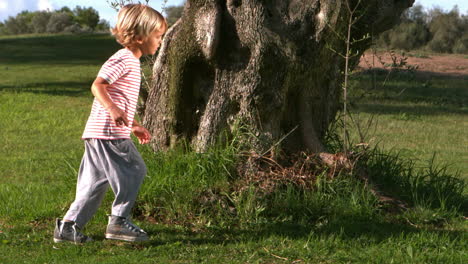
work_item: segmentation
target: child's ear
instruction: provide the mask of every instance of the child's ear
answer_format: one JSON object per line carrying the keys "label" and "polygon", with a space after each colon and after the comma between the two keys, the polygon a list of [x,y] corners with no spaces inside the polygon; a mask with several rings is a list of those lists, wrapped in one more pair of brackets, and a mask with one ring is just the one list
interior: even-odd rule
{"label": "child's ear", "polygon": [[134,37],[135,42],[139,44],[142,44],[144,40],[144,37],[143,37],[139,35],[138,35]]}

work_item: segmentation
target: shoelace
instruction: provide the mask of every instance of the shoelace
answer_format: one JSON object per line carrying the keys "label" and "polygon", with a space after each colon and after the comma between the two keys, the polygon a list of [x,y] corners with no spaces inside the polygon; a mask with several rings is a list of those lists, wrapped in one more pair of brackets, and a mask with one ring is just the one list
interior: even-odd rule
{"label": "shoelace", "polygon": [[145,231],[134,224],[129,220],[128,219],[124,219],[123,221],[124,225],[132,231],[134,232],[141,233],[146,233]]}

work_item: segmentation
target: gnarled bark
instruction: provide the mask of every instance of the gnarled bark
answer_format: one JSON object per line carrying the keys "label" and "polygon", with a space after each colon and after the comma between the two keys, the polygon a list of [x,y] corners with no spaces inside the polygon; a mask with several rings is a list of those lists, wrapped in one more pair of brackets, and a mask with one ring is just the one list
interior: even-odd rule
{"label": "gnarled bark", "polygon": [[[198,151],[203,151],[218,140],[221,130],[229,130],[236,121],[242,122],[257,136],[252,145],[261,152],[284,135],[290,133],[282,143],[282,147],[291,151],[323,151],[321,140],[339,108],[344,60],[336,51],[344,53],[345,41],[338,36],[345,35],[349,13],[344,4],[345,0],[188,0],[182,17],[167,33],[154,66],[154,86],[150,89],[143,121],[153,134],[152,146],[158,151],[172,146],[182,139],[189,140]],[[361,16],[353,28],[353,38],[360,38],[367,33],[378,34],[395,24],[403,10],[411,6],[414,0],[367,0],[362,2],[356,15]],[[358,53],[362,53],[371,44],[369,39],[352,46]],[[351,61],[352,65],[357,63],[358,56]],[[349,0],[352,7],[359,2]]]}

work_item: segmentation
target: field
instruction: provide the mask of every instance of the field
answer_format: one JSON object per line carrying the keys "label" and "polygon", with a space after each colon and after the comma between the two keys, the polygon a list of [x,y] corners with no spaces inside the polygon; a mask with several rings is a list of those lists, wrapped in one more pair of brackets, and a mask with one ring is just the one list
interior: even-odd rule
{"label": "field", "polygon": [[[468,126],[468,57],[464,55],[442,55],[417,52],[403,54],[386,52],[377,54],[380,60],[370,53],[365,54],[359,66],[359,70],[364,70],[367,74],[357,74],[354,95],[356,115],[365,123],[371,116],[375,120],[370,143],[377,144],[386,149],[400,152],[404,156],[410,158],[423,167],[434,157],[436,162],[447,165],[453,174],[459,172],[462,178],[468,179],[468,137],[466,137]],[[396,60],[396,66],[393,70],[390,66]]]}
{"label": "field", "polygon": [[[400,53],[391,54],[387,52],[374,56],[370,53],[365,54],[359,65],[359,70],[363,70],[365,74],[357,73],[354,94],[356,115],[365,123],[371,117],[375,120],[370,143],[378,144],[385,149],[397,151],[406,157],[410,158],[420,165],[426,165],[433,157],[437,163],[448,165],[452,173],[460,173],[461,178],[468,179],[468,140],[466,136],[468,129],[468,87],[467,83],[468,75],[468,58],[463,55],[448,55],[428,54],[419,52],[407,53],[402,56]],[[396,60],[396,66],[392,69],[390,65]]]}
{"label": "field", "polygon": [[[106,214],[112,199],[110,192],[99,211],[84,231],[96,240],[86,245],[54,244],[52,240],[54,219],[62,216],[73,200],[76,176],[83,150],[80,138],[93,99],[89,87],[101,65],[119,46],[106,35],[54,36],[43,35],[0,39],[0,135],[0,263],[446,263],[465,263],[468,258],[468,242],[466,216],[446,208],[428,208],[420,207],[401,215],[384,214],[370,207],[374,199],[359,185],[354,186],[349,195],[332,192],[351,188],[343,182],[324,184],[327,205],[317,210],[318,214],[311,221],[287,221],[269,222],[261,218],[243,225],[231,225],[227,222],[202,222],[191,225],[152,221],[141,218],[135,221],[152,236],[151,242],[143,244],[129,244],[104,240],[104,231],[106,223]],[[448,60],[451,67],[457,59],[456,73],[421,67],[418,71],[392,72],[386,81],[388,72],[377,68],[355,74],[352,84],[352,112],[362,129],[371,131],[363,140],[374,146],[378,145],[386,151],[399,152],[402,158],[415,161],[416,167],[421,167],[428,163],[435,154],[435,165],[448,165],[447,172],[468,181],[468,144],[467,139],[468,111],[467,58],[459,55]],[[150,186],[151,179],[161,177],[155,171],[161,167],[147,147],[140,147],[150,169],[146,186]],[[169,156],[164,164],[177,164],[179,158]],[[367,129],[364,124],[371,118],[376,121]],[[261,212],[262,208],[254,208],[245,212]],[[353,130],[353,138],[359,141],[357,131]],[[172,197],[163,190],[158,195]],[[142,197],[146,197],[147,189],[143,189]],[[438,56],[429,54],[425,60]]]}

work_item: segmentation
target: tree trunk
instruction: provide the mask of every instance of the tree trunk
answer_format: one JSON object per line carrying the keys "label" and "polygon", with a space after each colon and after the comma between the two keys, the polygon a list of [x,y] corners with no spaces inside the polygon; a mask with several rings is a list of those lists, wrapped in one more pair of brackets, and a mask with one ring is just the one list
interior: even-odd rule
{"label": "tree trunk", "polygon": [[[233,131],[239,124],[249,130],[254,137],[252,145],[255,150],[262,152],[287,134],[281,144],[282,148],[291,151],[306,151],[319,152],[324,151],[322,140],[327,129],[340,107],[340,97],[345,61],[340,55],[345,53],[346,41],[341,37],[346,35],[349,13],[343,0],[188,0],[181,19],[167,33],[154,66],[154,82],[145,105],[143,122],[153,134],[152,146],[156,150],[162,150],[175,145],[182,140],[188,141],[199,151],[203,151],[215,143],[223,131]],[[367,34],[375,35],[388,29],[396,23],[404,9],[410,7],[414,0],[362,0],[355,15],[358,20],[353,26],[353,38],[358,39]],[[359,54],[350,61],[351,68],[357,63],[360,56],[371,44],[371,39],[352,44],[352,49]],[[349,0],[352,6],[358,5],[359,0]]]}

